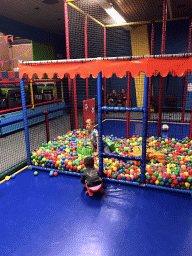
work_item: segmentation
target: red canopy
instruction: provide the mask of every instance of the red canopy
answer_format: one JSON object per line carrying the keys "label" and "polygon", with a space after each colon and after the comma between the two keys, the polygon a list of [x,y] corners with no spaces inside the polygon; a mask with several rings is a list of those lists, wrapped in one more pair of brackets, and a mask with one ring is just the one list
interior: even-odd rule
{"label": "red canopy", "polygon": [[99,72],[102,71],[102,76],[108,78],[115,74],[119,77],[125,76],[127,71],[131,72],[132,77],[137,77],[141,71],[145,73],[147,77],[156,76],[160,73],[162,77],[166,77],[169,72],[171,72],[173,76],[183,76],[188,72],[192,72],[192,57],[181,57],[149,58],[141,58],[129,60],[123,60],[95,59],[90,61],[86,61],[58,62],[50,61],[38,63],[34,62],[24,63],[19,63],[19,74],[21,79],[24,74],[28,74],[28,78],[32,78],[33,74],[37,74],[38,78],[42,78],[45,73],[47,74],[49,78],[53,78],[54,74],[58,74],[58,77],[63,78],[65,74],[69,74],[72,79],[78,74],[83,78],[89,77],[91,75],[96,78]]}

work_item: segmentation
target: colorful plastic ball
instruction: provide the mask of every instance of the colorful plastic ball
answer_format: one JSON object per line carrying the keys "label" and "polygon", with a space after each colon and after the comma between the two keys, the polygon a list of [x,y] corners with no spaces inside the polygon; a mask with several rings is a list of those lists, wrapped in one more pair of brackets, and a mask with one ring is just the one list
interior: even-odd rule
{"label": "colorful plastic ball", "polygon": [[58,175],[58,172],[54,172],[53,175],[56,176]]}
{"label": "colorful plastic ball", "polygon": [[7,181],[9,181],[11,177],[12,176],[6,176],[5,179]]}
{"label": "colorful plastic ball", "polygon": [[54,175],[53,172],[50,172],[49,175],[51,177],[55,176]]}
{"label": "colorful plastic ball", "polygon": [[163,132],[164,131],[168,131],[169,127],[167,124],[163,124],[162,127]]}
{"label": "colorful plastic ball", "polygon": [[14,175],[13,173],[11,176],[12,179],[16,177],[15,173]]}
{"label": "colorful plastic ball", "polygon": [[38,172],[36,170],[34,173],[34,176],[37,176],[38,174]]}

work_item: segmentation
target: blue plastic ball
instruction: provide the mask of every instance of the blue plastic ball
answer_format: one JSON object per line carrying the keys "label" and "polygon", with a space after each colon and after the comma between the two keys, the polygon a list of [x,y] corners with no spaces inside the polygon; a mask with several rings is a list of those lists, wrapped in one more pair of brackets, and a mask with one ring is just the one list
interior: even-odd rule
{"label": "blue plastic ball", "polygon": [[180,177],[178,177],[177,180],[178,182],[182,182],[182,178]]}

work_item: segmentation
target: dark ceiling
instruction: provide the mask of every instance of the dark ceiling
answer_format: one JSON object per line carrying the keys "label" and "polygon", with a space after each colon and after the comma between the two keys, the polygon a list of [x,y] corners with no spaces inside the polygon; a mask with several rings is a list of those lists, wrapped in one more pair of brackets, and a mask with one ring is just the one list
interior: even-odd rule
{"label": "dark ceiling", "polygon": [[[13,20],[54,33],[60,35],[64,35],[64,0],[13,0],[0,0],[0,15]],[[142,21],[149,22],[153,20],[158,21],[162,21],[162,10],[163,0],[109,0],[82,0],[72,1],[70,0],[70,3],[76,6],[100,22],[105,25],[110,25],[115,24],[115,21],[108,15],[104,9],[105,8],[112,6],[122,15],[127,22],[140,22]],[[188,18],[192,15],[192,0],[167,0],[168,6],[168,20]],[[72,7],[68,5],[69,11]]]}

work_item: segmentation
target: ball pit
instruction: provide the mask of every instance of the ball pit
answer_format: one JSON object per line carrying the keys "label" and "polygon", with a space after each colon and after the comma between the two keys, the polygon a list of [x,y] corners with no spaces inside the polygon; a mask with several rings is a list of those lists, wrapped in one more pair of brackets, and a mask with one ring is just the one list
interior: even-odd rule
{"label": "ball pit", "polygon": [[[171,188],[192,190],[192,141],[188,138],[181,140],[177,140],[174,138],[156,138],[153,136],[147,139],[147,148],[150,149],[152,148],[158,152],[160,151],[167,156],[165,165],[155,159],[147,162],[146,167],[145,182],[153,185],[169,187]],[[55,169],[55,172],[50,172],[49,176],[56,176],[54,173],[58,170],[63,170],[71,172],[84,172],[86,169],[82,160],[87,156],[77,153],[77,147],[90,147],[90,142],[86,130],[82,129],[70,131],[65,135],[59,136],[53,140],[41,145],[41,147],[31,152],[32,165]],[[115,158],[107,159],[109,158],[103,158],[103,172],[105,177],[121,180],[128,181],[140,182],[141,172],[141,167],[134,161],[128,161],[124,162]],[[118,138],[112,135],[104,137],[108,140],[112,141],[115,146],[115,151],[112,153],[128,156],[132,154],[135,147],[140,147],[142,143],[142,137],[133,136],[128,139],[122,138]],[[94,157],[94,164],[97,171],[99,171],[98,167],[99,163],[98,157]]]}

